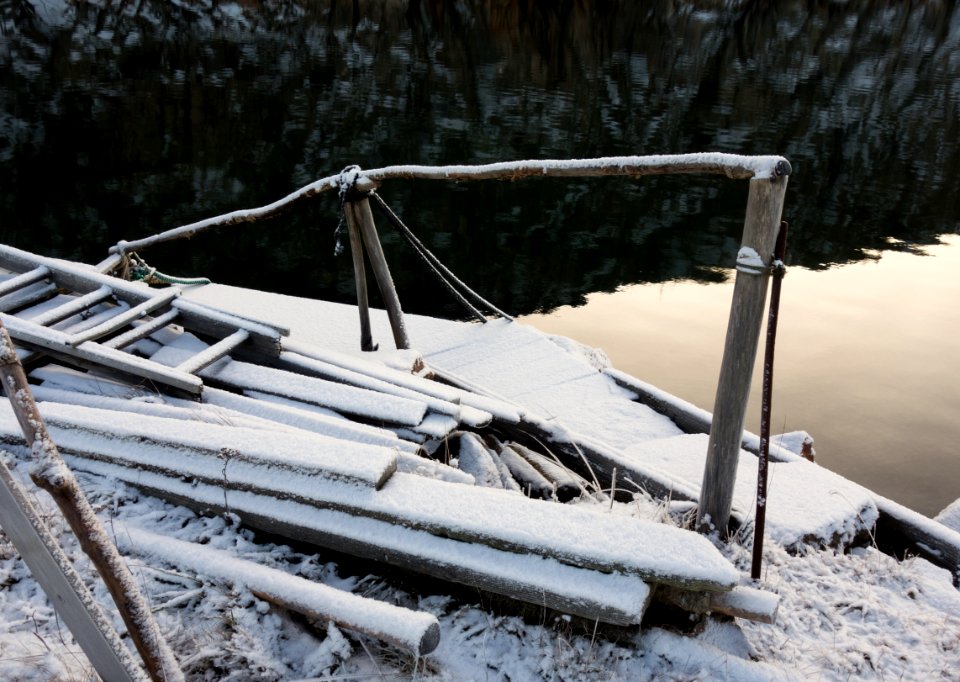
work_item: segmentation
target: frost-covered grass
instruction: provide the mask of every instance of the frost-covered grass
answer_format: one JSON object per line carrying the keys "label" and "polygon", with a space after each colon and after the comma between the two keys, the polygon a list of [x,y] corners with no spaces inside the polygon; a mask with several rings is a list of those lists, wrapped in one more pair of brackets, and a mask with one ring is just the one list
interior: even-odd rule
{"label": "frost-covered grass", "polygon": [[[176,538],[206,544],[244,558],[358,594],[434,613],[442,625],[440,648],[423,659],[326,623],[312,623],[266,604],[243,588],[230,588],[164,567],[130,562],[190,680],[365,679],[480,680],[684,680],[877,679],[950,680],[960,668],[960,596],[947,573],[918,558],[899,561],[867,545],[844,554],[823,549],[796,556],[767,543],[763,583],[780,594],[781,606],[775,626],[709,617],[678,623],[652,613],[643,628],[605,627],[425,579],[350,560],[304,546],[294,548],[236,526],[231,517],[204,517],[100,477],[81,476],[81,480],[108,529],[118,520]],[[12,680],[91,680],[90,667],[5,538],[0,545],[0,677]],[[598,496],[581,499],[580,506],[601,513],[680,519],[685,505],[676,504],[670,517],[667,506],[647,500],[612,505]],[[89,577],[89,567],[43,493],[36,499],[101,602],[108,603],[103,587]],[[722,547],[725,555],[746,572],[750,564],[749,532],[744,542]]]}

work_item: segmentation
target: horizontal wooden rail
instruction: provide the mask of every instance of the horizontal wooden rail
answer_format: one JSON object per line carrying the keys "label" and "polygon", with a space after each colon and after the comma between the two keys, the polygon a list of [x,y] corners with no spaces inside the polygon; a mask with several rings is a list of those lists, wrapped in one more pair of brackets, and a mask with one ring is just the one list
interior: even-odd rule
{"label": "horizontal wooden rail", "polygon": [[297,203],[346,184],[363,191],[375,189],[382,181],[393,179],[421,179],[454,181],[499,179],[512,180],[534,177],[574,177],[623,176],[634,177],[671,174],[714,174],[736,179],[769,178],[790,175],[790,163],[782,156],[746,156],[722,153],[607,157],[575,160],[528,160],[475,165],[434,166],[414,165],[399,165],[369,170],[356,169],[319,179],[274,202],[257,208],[238,210],[171,229],[140,240],[122,241],[110,249],[112,254],[139,251],[157,244],[181,238],[188,238],[212,228],[256,221],[276,215]]}

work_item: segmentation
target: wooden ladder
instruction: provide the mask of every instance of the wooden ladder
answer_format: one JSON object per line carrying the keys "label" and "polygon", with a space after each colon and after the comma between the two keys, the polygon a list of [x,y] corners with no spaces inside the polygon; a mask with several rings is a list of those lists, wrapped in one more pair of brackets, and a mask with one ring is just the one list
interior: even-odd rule
{"label": "wooden ladder", "polygon": [[[27,362],[33,355],[44,354],[84,368],[97,367],[157,383],[199,397],[204,383],[197,373],[216,361],[235,352],[260,362],[275,361],[281,353],[280,338],[289,334],[289,330],[229,314],[180,298],[181,288],[152,289],[103,274],[87,267],[36,255],[0,244],[0,267],[15,275],[0,283],[0,317],[14,341],[26,349],[20,357]],[[214,341],[212,345],[172,367],[127,353],[123,349],[173,323]],[[70,299],[29,317],[22,314],[62,292],[74,294]],[[79,316],[79,320],[65,329],[55,329],[54,326]],[[109,307],[93,313],[93,309],[102,303]]]}

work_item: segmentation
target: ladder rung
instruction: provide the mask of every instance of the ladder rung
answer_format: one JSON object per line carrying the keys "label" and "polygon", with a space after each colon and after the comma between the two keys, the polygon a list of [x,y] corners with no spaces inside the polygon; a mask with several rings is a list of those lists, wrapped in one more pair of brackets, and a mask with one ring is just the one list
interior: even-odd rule
{"label": "ladder rung", "polygon": [[34,323],[43,326],[50,326],[92,307],[112,296],[113,292],[109,286],[104,285],[94,291],[74,299],[52,309],[46,311],[29,320]]}
{"label": "ladder rung", "polygon": [[127,311],[97,326],[69,337],[68,343],[73,346],[77,346],[85,341],[96,339],[109,334],[143,316],[169,304],[174,299],[180,295],[180,290],[176,288],[169,288],[159,295],[153,297],[131,308]]}
{"label": "ladder rung", "polygon": [[0,296],[3,296],[18,289],[38,281],[47,277],[51,274],[49,269],[45,266],[40,266],[22,273],[0,283]]}
{"label": "ladder rung", "polygon": [[0,312],[4,313],[15,310],[27,307],[44,300],[57,292],[57,285],[50,283],[44,285],[40,284],[36,286],[29,285],[0,298]]}
{"label": "ladder rung", "polygon": [[179,371],[189,373],[195,373],[224,357],[249,338],[249,332],[243,329],[239,329],[234,333],[180,364],[175,368]]}
{"label": "ladder rung", "polygon": [[2,315],[0,318],[14,340],[35,347],[42,348],[50,354],[65,356],[72,359],[79,364],[89,363],[152,380],[197,395],[201,394],[203,382],[197,377],[160,364],[94,343],[85,344],[75,347],[69,343],[70,337],[61,331],[39,326],[27,321],[8,315]]}
{"label": "ladder rung", "polygon": [[149,320],[111,339],[102,342],[103,346],[116,349],[121,349],[137,341],[146,337],[174,321],[179,316],[179,310],[175,309],[171,309],[165,313]]}

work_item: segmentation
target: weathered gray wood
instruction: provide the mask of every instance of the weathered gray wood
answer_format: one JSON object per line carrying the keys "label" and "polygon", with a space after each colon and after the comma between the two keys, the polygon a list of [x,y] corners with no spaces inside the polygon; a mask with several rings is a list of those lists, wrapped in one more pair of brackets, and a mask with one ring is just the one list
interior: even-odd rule
{"label": "weathered gray wood", "polygon": [[406,328],[400,303],[391,274],[384,255],[368,200],[364,198],[353,203],[353,214],[364,243],[370,264],[376,278],[392,329],[396,348],[401,349],[410,349],[410,343]]}
{"label": "weathered gray wood", "polygon": [[0,461],[0,526],[19,552],[36,580],[100,676],[105,680],[128,680],[132,682],[146,679],[95,600],[33,506],[27,494],[2,461]]}
{"label": "weathered gray wood", "polygon": [[179,317],[179,310],[172,309],[139,325],[133,327],[129,330],[110,339],[103,341],[102,345],[109,348],[122,349],[131,344],[150,335],[155,332],[173,322]]}
{"label": "weathered gray wood", "polygon": [[52,283],[39,283],[34,286],[29,285],[23,288],[10,293],[0,298],[0,312],[6,312],[21,309],[47,299],[57,293],[57,286]]}
{"label": "weathered gray wood", "polygon": [[281,349],[280,339],[283,334],[282,329],[254,321],[187,300],[178,297],[171,305],[180,312],[179,323],[185,328],[201,335],[216,338],[224,338],[231,335],[238,329],[245,329],[249,334],[249,338],[243,347],[245,354],[260,361],[268,361],[278,357]]}
{"label": "weathered gray wood", "polygon": [[359,170],[346,174],[342,173],[317,180],[268,205],[256,208],[239,210],[168,230],[153,236],[133,241],[122,241],[110,249],[114,253],[138,251],[173,239],[188,238],[208,229],[256,221],[276,215],[294,205],[324,192],[337,189],[347,181],[361,192],[375,189],[384,179],[409,178],[453,181],[490,179],[513,180],[530,177],[642,176],[684,173],[716,174],[739,179],[785,175],[790,173],[790,164],[784,157],[764,156],[750,157],[720,153],[705,154],[610,157],[571,161],[555,160],[516,161],[473,166],[394,166],[369,170]]}
{"label": "weathered gray wood", "polygon": [[520,487],[528,496],[546,499],[553,497],[555,486],[529,462],[510,447],[505,446],[497,450],[500,458]]}
{"label": "weathered gray wood", "polygon": [[[555,565],[553,569],[562,571],[567,579],[546,587],[538,577],[543,558],[501,551],[484,545],[469,545],[453,539],[426,535],[421,531],[371,519],[360,519],[338,512],[311,508],[288,501],[278,503],[272,497],[241,493],[230,498],[230,511],[251,527],[363,558],[386,563],[443,580],[474,586],[482,590],[590,619],[617,625],[639,624],[649,599],[649,591],[642,606],[634,610],[618,607],[620,600],[629,602],[632,595],[623,594],[625,583],[635,594],[645,589],[638,579],[569,566]],[[222,490],[200,484],[184,484],[181,480],[90,461],[76,463],[92,473],[115,476],[146,492],[204,513],[226,513]],[[579,585],[583,581],[610,585],[605,590],[608,598],[602,601],[584,595]],[[519,575],[504,579],[505,569],[520,564],[528,568]]]}
{"label": "weathered gray wood", "polygon": [[43,326],[52,325],[79,313],[111,297],[113,293],[111,288],[105,285],[89,293],[77,297],[43,313],[31,318],[31,322]]}
{"label": "weathered gray wood", "polygon": [[249,338],[249,332],[243,329],[237,331],[177,366],[178,371],[189,373],[197,372],[229,354]]}
{"label": "weathered gray wood", "polygon": [[86,342],[76,347],[71,346],[68,341],[70,337],[58,331],[36,325],[5,314],[0,314],[0,319],[7,327],[12,337],[19,343],[42,350],[71,364],[104,367],[137,377],[148,379],[197,396],[202,392],[203,382],[197,377],[111,348],[107,348],[93,342]]}
{"label": "weathered gray wood", "polygon": [[377,346],[373,344],[369,311],[369,303],[365,269],[363,242],[360,234],[359,221],[354,203],[348,201],[343,207],[345,217],[348,229],[354,273],[361,337],[360,343],[362,351],[369,352],[376,350]]}
{"label": "weathered gray wood", "polygon": [[160,536],[125,524],[116,534],[122,549],[148,559],[158,559],[176,568],[179,573],[201,574],[208,579],[248,589],[260,599],[315,620],[331,620],[340,626],[363,633],[412,651],[415,656],[425,655],[435,650],[440,640],[439,624],[435,616],[367,598],[249,561],[211,547]]}
{"label": "weathered gray wood", "polygon": [[751,272],[741,263],[738,267],[715,403],[698,513],[698,526],[714,525],[725,537],[729,520],[740,445],[742,441],[746,410],[764,311],[770,264],[780,223],[787,181],[786,175],[769,179],[751,179],[741,249],[741,255],[748,248],[762,261],[762,272]]}
{"label": "weathered gray wood", "polygon": [[111,318],[100,325],[70,336],[68,341],[70,345],[77,346],[86,341],[97,339],[112,333],[142,317],[168,305],[181,294],[179,289],[171,287],[163,290],[152,297]]}
{"label": "weathered gray wood", "polygon": [[774,593],[742,585],[725,592],[692,592],[669,587],[659,588],[655,595],[656,599],[675,605],[694,613],[718,613],[767,624],[775,624],[779,605],[779,596]]}
{"label": "weathered gray wood", "polygon": [[0,297],[4,296],[10,293],[28,285],[39,281],[48,277],[50,273],[49,269],[44,266],[39,266],[32,269],[14,276],[4,281],[0,282]]}
{"label": "weathered gray wood", "polygon": [[35,484],[49,493],[103,580],[151,677],[159,682],[179,682],[185,679],[179,666],[135,580],[113,544],[70,470],[63,461],[49,433],[33,399],[27,379],[4,325],[0,321],[0,378],[8,396],[16,396],[10,402],[26,443],[30,443],[33,462],[31,477]]}

